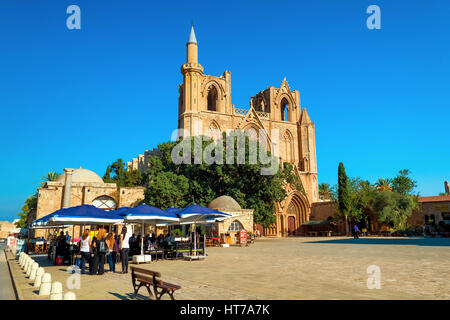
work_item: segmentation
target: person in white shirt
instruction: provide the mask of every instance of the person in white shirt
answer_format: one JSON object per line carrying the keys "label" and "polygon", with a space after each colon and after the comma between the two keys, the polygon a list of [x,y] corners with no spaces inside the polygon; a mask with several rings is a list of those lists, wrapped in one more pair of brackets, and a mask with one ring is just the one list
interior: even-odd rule
{"label": "person in white shirt", "polygon": [[90,234],[90,230],[86,229],[83,234],[82,238],[80,242],[81,266],[81,273],[85,275],[85,270],[86,262],[88,262],[90,267],[91,265],[91,251]]}
{"label": "person in white shirt", "polygon": [[120,239],[121,244],[120,245],[121,251],[122,269],[122,273],[128,273],[128,259],[129,247],[130,237],[132,235],[128,232],[127,227],[123,227]]}

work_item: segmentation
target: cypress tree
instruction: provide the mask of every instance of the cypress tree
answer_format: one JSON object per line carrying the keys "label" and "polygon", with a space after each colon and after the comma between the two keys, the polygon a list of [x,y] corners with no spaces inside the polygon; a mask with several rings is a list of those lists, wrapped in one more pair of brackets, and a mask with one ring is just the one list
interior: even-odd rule
{"label": "cypress tree", "polygon": [[346,233],[349,234],[348,222],[347,218],[350,210],[350,198],[348,184],[348,180],[343,163],[340,161],[338,168],[338,208],[339,212],[343,215],[345,219]]}

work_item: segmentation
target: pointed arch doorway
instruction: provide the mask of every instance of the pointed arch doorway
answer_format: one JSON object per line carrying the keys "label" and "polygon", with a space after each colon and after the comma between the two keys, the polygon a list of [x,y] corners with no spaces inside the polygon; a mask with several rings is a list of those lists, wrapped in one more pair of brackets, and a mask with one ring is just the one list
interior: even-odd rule
{"label": "pointed arch doorway", "polygon": [[295,235],[296,230],[295,223],[295,217],[293,216],[288,216],[288,235],[292,236]]}

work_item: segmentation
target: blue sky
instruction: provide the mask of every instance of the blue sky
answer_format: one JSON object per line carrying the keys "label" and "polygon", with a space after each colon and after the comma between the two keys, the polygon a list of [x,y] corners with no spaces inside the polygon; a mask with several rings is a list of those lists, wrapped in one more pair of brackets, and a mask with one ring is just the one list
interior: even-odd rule
{"label": "blue sky", "polygon": [[[248,108],[250,97],[269,86],[279,86],[285,76],[292,88],[300,91],[302,103],[315,123],[319,181],[335,184],[338,164],[342,160],[349,176],[358,176],[373,181],[380,177],[394,176],[401,168],[411,169],[421,195],[436,195],[443,190],[443,181],[450,178],[449,102],[450,46],[449,35],[450,1],[352,0],[282,1],[154,1],[52,0],[32,1],[2,0],[0,4],[0,135],[2,143],[0,158],[0,220],[15,218],[25,199],[35,191],[41,177],[51,170],[61,172],[64,167],[84,167],[103,175],[107,165],[120,157],[126,161],[168,139],[177,125],[178,84],[182,82],[180,67],[185,60],[185,47],[191,22],[194,20],[199,49],[199,60],[207,74],[220,75],[225,70],[231,71],[233,104],[239,108]],[[81,7],[81,30],[68,30],[66,9],[71,3]],[[381,30],[368,30],[366,9],[371,3],[381,7]]]}

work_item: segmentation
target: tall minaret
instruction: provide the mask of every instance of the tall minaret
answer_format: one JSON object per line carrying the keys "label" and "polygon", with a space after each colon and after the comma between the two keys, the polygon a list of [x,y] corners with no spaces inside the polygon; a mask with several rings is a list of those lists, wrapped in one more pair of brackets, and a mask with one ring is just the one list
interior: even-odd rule
{"label": "tall minaret", "polygon": [[179,113],[179,128],[185,129],[185,134],[190,135],[197,135],[202,133],[199,125],[201,122],[199,118],[201,90],[201,81],[203,73],[203,67],[198,62],[198,45],[195,34],[193,25],[192,25],[189,36],[188,41],[186,45],[187,49],[187,56],[186,63],[182,64],[181,71],[183,75],[183,83],[180,88]]}

